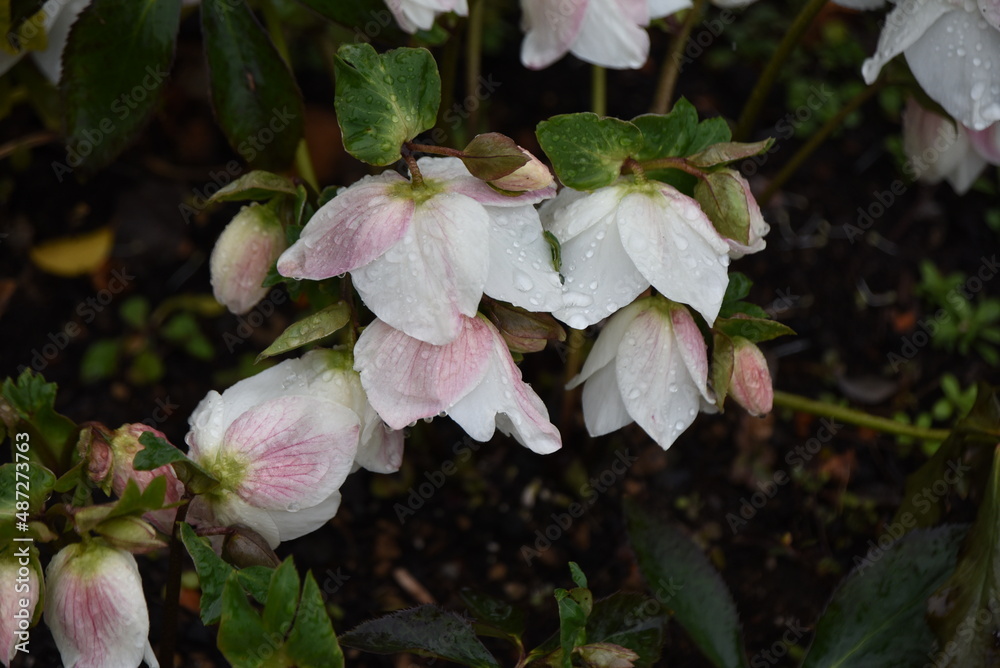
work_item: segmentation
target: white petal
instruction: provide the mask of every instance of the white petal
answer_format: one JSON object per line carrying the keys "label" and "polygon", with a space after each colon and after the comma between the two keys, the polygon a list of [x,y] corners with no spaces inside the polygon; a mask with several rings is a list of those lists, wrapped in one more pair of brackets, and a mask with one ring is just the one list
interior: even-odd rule
{"label": "white petal", "polygon": [[[261,535],[273,550],[281,541],[281,536],[278,525],[270,511],[249,504],[238,496],[231,493],[225,493],[220,497],[213,499],[211,503],[211,515],[219,526],[245,525]],[[202,509],[201,514],[206,514]]]}
{"label": "white petal", "polygon": [[341,495],[338,490],[316,505],[293,512],[267,511],[278,529],[279,540],[283,542],[295,539],[313,532],[320,528],[336,515],[341,502]]}
{"label": "white petal", "polygon": [[916,42],[939,17],[948,12],[954,10],[952,6],[939,0],[901,0],[893,11],[888,14],[874,55],[865,61],[862,67],[862,72],[866,83],[872,84],[886,63]]}
{"label": "white petal", "polygon": [[585,381],[599,370],[610,364],[617,354],[620,343],[631,323],[644,309],[648,308],[649,300],[638,300],[619,311],[605,323],[579,374],[566,385],[567,389],[572,389]]}
{"label": "white petal", "polygon": [[423,157],[418,160],[418,167],[425,181],[441,187],[447,192],[460,194],[472,198],[481,204],[496,207],[520,207],[539,203],[555,196],[555,187],[551,186],[532,191],[526,191],[518,195],[509,195],[498,192],[482,180],[472,175],[459,158],[449,157]]}
{"label": "white petal", "polygon": [[668,185],[653,194],[638,192],[627,195],[617,210],[616,220],[622,243],[632,261],[644,277],[666,297],[690,305],[700,312],[710,324],[714,322],[722,303],[728,281],[729,247],[716,231],[695,200],[680,193]]}
{"label": "white petal", "polygon": [[589,193],[563,188],[555,198],[545,202],[539,211],[544,229],[554,234],[561,243],[565,243],[582,232],[613,214],[624,193],[621,187],[613,185]]}
{"label": "white petal", "polygon": [[586,427],[591,436],[601,436],[617,430],[633,422],[623,401],[617,378],[617,373],[614,364],[608,364],[599,370],[587,380],[582,392],[582,405]]}
{"label": "white petal", "polygon": [[380,319],[416,338],[437,345],[443,345],[453,340],[461,332],[461,315],[471,316],[476,313],[488,272],[489,250],[486,241],[489,230],[489,214],[479,203],[465,196],[445,193],[431,198],[417,207],[406,235],[383,255],[353,274],[354,284],[365,303]]}
{"label": "white petal", "polygon": [[701,405],[702,393],[692,378],[678,349],[669,318],[657,309],[648,309],[637,317],[623,339],[616,362],[617,377],[623,400],[631,417],[665,450],[693,422]]}
{"label": "white petal", "polygon": [[362,468],[377,473],[393,473],[399,470],[402,461],[404,446],[404,436],[402,431],[394,430],[386,426],[372,407],[371,412],[374,419],[367,423],[355,461],[355,468]]}
{"label": "white petal", "polygon": [[617,69],[638,69],[644,65],[648,57],[650,40],[648,33],[622,12],[613,0],[591,0],[578,36],[571,49],[571,53],[584,61],[605,67]]}
{"label": "white petal", "polygon": [[489,269],[484,292],[493,298],[503,300],[530,311],[539,312],[553,312],[562,306],[562,286],[558,274],[552,266],[551,248],[544,238],[537,210],[531,206],[504,209],[492,207],[487,208],[490,215]]}
{"label": "white petal", "polygon": [[69,35],[70,29],[84,8],[90,4],[91,0],[71,0],[62,7],[47,28],[47,48],[43,51],[37,51],[32,54],[41,71],[54,85],[58,85],[61,76],[62,62],[62,55]]}
{"label": "white petal", "polygon": [[922,37],[905,50],[906,59],[915,77],[930,97],[936,101],[959,122],[973,130],[982,130],[1000,119],[1000,32],[988,25],[977,14],[956,10],[944,15],[931,26]]}
{"label": "white petal", "polygon": [[688,9],[694,5],[690,0],[649,0],[649,11],[651,18],[658,18],[671,15],[681,10]]}
{"label": "white petal", "polygon": [[185,437],[185,441],[189,447],[189,456],[196,461],[213,458],[223,441],[225,431],[228,426],[224,421],[224,403],[222,395],[211,389],[198,405],[189,418],[190,430]]}
{"label": "white petal", "polygon": [[578,36],[583,23],[589,0],[522,0],[521,4],[524,15],[525,38],[522,43],[521,54],[522,65],[530,69],[541,69],[547,67],[564,56]]}

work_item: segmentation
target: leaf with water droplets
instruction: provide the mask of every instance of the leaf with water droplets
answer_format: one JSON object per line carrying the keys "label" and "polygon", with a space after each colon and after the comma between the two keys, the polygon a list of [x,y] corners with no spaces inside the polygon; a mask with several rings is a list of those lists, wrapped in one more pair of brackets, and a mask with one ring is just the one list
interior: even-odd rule
{"label": "leaf with water droplets", "polygon": [[430,52],[422,48],[399,48],[380,55],[369,44],[346,44],[340,48],[335,59],[336,89],[335,108],[347,151],[360,160],[378,166],[388,165],[400,159],[402,144],[434,126],[441,97],[441,83],[436,64]]}
{"label": "leaf with water droplets", "polygon": [[289,326],[271,345],[258,355],[255,362],[276,355],[281,354],[319,340],[336,332],[348,323],[350,319],[350,310],[346,302],[338,302],[298,321]]}
{"label": "leaf with water droplets", "polygon": [[552,162],[555,173],[564,185],[579,190],[594,190],[611,184],[618,178],[625,160],[639,149],[642,141],[642,134],[636,126],[629,122],[611,118],[602,118],[593,113],[579,113],[554,116],[538,125],[536,132],[541,147]]}

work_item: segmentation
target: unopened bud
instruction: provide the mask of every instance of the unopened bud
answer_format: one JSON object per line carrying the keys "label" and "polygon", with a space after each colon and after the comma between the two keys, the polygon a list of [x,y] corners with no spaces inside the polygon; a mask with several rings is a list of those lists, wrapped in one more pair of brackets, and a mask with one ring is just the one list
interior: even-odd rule
{"label": "unopened bud", "polygon": [[770,412],[773,404],[773,389],[771,377],[765,357],[756,345],[743,337],[733,337],[734,357],[732,379],[729,389],[730,395],[752,415],[760,417]]}
{"label": "unopened bud", "polygon": [[494,181],[490,181],[490,185],[501,190],[512,192],[524,192],[538,190],[552,186],[554,182],[554,177],[547,166],[525,149],[521,148],[521,152],[528,158],[528,162],[510,174]]}
{"label": "unopened bud", "polygon": [[211,281],[215,298],[233,313],[239,315],[249,312],[267,293],[268,289],[262,285],[276,259],[286,248],[285,234],[277,215],[271,207],[254,204],[243,208],[226,227],[217,241],[210,258]]}

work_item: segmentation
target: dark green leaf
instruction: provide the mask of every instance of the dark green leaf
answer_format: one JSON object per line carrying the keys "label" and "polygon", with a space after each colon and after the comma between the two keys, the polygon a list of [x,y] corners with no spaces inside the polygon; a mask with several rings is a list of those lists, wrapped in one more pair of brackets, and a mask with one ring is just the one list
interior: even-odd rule
{"label": "dark green leaf", "polygon": [[338,302],[325,308],[290,325],[271,345],[258,355],[256,361],[272,356],[287,352],[322,339],[334,333],[346,325],[350,320],[350,309],[345,302]]}
{"label": "dark green leaf", "polygon": [[117,0],[95,0],[82,12],[74,25],[62,56],[63,68],[61,87],[67,134],[67,165],[93,171],[111,162],[140,132],[154,109],[169,72],[173,58],[182,2],[178,0],[137,0],[123,4]]}
{"label": "dark green leaf", "polygon": [[209,198],[208,203],[227,201],[242,201],[249,200],[260,201],[269,200],[277,196],[286,195],[294,196],[296,192],[296,186],[289,178],[262,170],[254,170],[237,179],[219,190]]}
{"label": "dark green leaf", "polygon": [[677,529],[653,516],[631,500],[625,505],[629,536],[641,571],[657,598],[669,608],[707,658],[719,668],[734,668],[747,666],[738,614],[731,595],[719,575],[698,546]]}
{"label": "dark green leaf", "polygon": [[285,648],[285,654],[299,668],[342,668],[344,664],[344,657],[339,645],[329,616],[326,611],[322,594],[311,572],[308,572],[303,582],[302,595],[294,625],[288,637]]}
{"label": "dark green leaf", "polygon": [[503,601],[475,591],[465,589],[460,592],[461,597],[478,623],[492,628],[497,632],[489,633],[480,629],[480,634],[498,637],[508,637],[519,638],[524,634],[526,622],[524,612]]}
{"label": "dark green leaf", "polygon": [[441,658],[470,666],[498,668],[499,664],[477,638],[468,622],[460,616],[432,605],[425,605],[415,608],[401,611],[363,623],[340,637],[341,644],[375,653],[386,654],[401,652],[408,652]]}
{"label": "dark green leaf", "polygon": [[558,115],[539,123],[536,132],[540,145],[552,163],[554,171],[563,185],[579,190],[594,190],[611,184],[620,176],[622,166],[627,158],[640,149],[643,135],[636,126],[628,122],[612,118],[602,118],[593,113]]}
{"label": "dark green leaf", "polygon": [[245,2],[230,0],[203,0],[201,4],[202,26],[210,78],[212,99],[217,119],[233,149],[251,164],[266,169],[283,169],[291,163],[303,134],[304,116],[301,94],[290,71]]}
{"label": "dark green leaf", "polygon": [[[45,503],[52,491],[56,479],[51,471],[35,461],[22,461],[0,465],[0,524],[12,523],[16,512],[16,502],[25,500],[23,494],[27,491],[28,515],[34,515],[43,511]],[[19,480],[22,484],[19,489],[17,484]],[[17,491],[21,492],[22,496],[18,496]]]}
{"label": "dark green leaf", "polygon": [[856,558],[857,568],[842,581],[816,626],[816,634],[802,668],[838,667],[843,668],[904,668],[923,665],[933,647],[934,637],[924,618],[929,597],[945,580],[954,568],[959,545],[968,527],[945,526],[930,530],[914,531],[895,542],[887,549],[876,546],[863,558]]}
{"label": "dark green leaf", "polygon": [[125,300],[122,304],[119,313],[123,320],[134,329],[140,330],[146,327],[150,312],[150,306],[148,301],[145,297],[139,296],[134,296]]}
{"label": "dark green leaf", "polygon": [[622,646],[632,650],[639,654],[639,659],[634,661],[635,668],[648,668],[654,665],[659,658],[664,641],[664,629],[666,618],[666,610],[662,604],[641,594],[620,592],[606,598],[595,602],[592,612],[587,621],[586,632],[588,643],[610,643]]}
{"label": "dark green leaf", "polygon": [[724,119],[717,117],[701,121],[689,139],[688,144],[685,150],[685,155],[697,154],[705,150],[710,146],[725,142],[729,142],[731,138],[731,130]]}
{"label": "dark green leaf", "polygon": [[[273,637],[266,634],[264,625],[248,599],[240,584],[238,576],[232,571],[225,581],[221,599],[221,616],[217,640],[218,648],[232,665],[244,668],[253,668],[264,665],[265,661],[280,649],[280,643],[275,643]],[[271,651],[261,651],[266,648]]]}
{"label": "dark green leaf", "polygon": [[23,432],[28,434],[30,445],[27,454],[33,459],[38,459],[58,473],[69,468],[71,458],[75,448],[79,429],[72,421],[53,410],[57,387],[55,383],[46,383],[41,375],[27,368],[15,382],[10,378],[6,378],[0,390],[0,417],[5,423],[8,433],[13,434]]}
{"label": "dark green leaf", "polygon": [[697,129],[698,123],[697,111],[686,99],[680,98],[669,114],[663,115],[648,114],[633,118],[631,122],[641,130],[643,142],[641,148],[634,157],[641,162],[666,157],[675,157],[688,155],[688,146]]}
{"label": "dark green leaf", "polygon": [[398,26],[394,18],[386,7],[384,0],[352,0],[348,3],[343,0],[298,0],[304,5],[325,17],[346,27],[353,28],[354,32],[353,42],[366,42],[376,40],[392,44],[404,42],[407,36]]}
{"label": "dark green leaf", "polygon": [[346,44],[339,49],[335,62],[336,88],[335,106],[346,150],[360,160],[375,165],[389,165],[401,158],[400,145],[434,126],[441,97],[441,81],[433,56],[425,49],[399,48],[380,55],[369,44]]}
{"label": "dark green leaf", "polygon": [[178,478],[193,494],[202,494],[211,490],[218,486],[218,480],[189,458],[182,452],[164,439],[156,436],[152,432],[146,431],[139,438],[139,442],[145,447],[136,453],[133,462],[133,467],[137,470],[152,470],[167,465],[173,465]]}
{"label": "dark green leaf", "polygon": [[741,272],[734,271],[729,273],[729,280],[723,300],[723,305],[739,301],[743,299],[749,295],[753,283],[746,275]]}
{"label": "dark green leaf", "polygon": [[755,343],[770,340],[782,336],[795,334],[794,330],[781,323],[762,317],[741,317],[737,316],[730,318],[717,318],[714,325],[714,329],[731,337],[741,336]]}
{"label": "dark green leaf", "polygon": [[271,578],[274,568],[257,565],[236,570],[241,583],[245,590],[261,604],[266,605],[267,601]]}
{"label": "dark green leaf", "polygon": [[291,626],[282,624],[286,622],[290,623],[294,616],[298,605],[299,593],[299,578],[292,558],[290,557],[280,564],[272,573],[267,596],[267,603],[263,612],[263,623],[266,631],[270,634],[275,634],[283,638]]}
{"label": "dark green leaf", "polygon": [[576,562],[569,562],[569,566],[573,582],[579,587],[586,588],[588,584],[586,576]]}

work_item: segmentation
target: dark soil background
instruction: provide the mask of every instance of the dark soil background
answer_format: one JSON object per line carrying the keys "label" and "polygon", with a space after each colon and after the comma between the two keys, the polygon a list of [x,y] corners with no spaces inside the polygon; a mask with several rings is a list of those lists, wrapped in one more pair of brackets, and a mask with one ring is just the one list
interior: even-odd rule
{"label": "dark soil background", "polygon": [[[317,575],[339,632],[387,611],[431,601],[461,612],[460,590],[468,586],[514,602],[530,613],[529,643],[541,642],[558,627],[552,588],[569,586],[568,560],[580,563],[596,596],[644,588],[624,532],[622,498],[638,497],[689,532],[706,551],[732,591],[742,618],[748,654],[762,665],[792,665],[808,645],[809,632],[787,645],[779,644],[788,627],[811,627],[838,582],[879,535],[901,500],[905,477],[926,459],[919,449],[863,429],[843,426],[806,465],[791,472],[784,455],[820,432],[819,420],[780,409],[765,419],[753,419],[735,405],[719,416],[703,416],[665,453],[635,426],[599,440],[587,437],[578,408],[564,414],[561,363],[566,348],[556,345],[522,365],[563,430],[564,449],[541,458],[500,435],[488,444],[469,443],[448,419],[413,427],[402,471],[392,476],[353,475],[345,486],[342,510],[327,527],[278,550]],[[58,141],[5,155],[0,170],[0,377],[32,365],[60,387],[59,410],[76,421],[97,420],[110,426],[153,419],[175,444],[183,443],[189,413],[209,389],[221,390],[252,371],[252,358],[297,317],[302,305],[285,301],[243,342],[231,344],[242,323],[230,313],[198,316],[215,355],[209,362],[193,358],[179,347],[124,325],[117,310],[128,296],[143,295],[153,307],[178,294],[209,295],[208,258],[215,239],[239,206],[214,206],[186,222],[180,212],[234,157],[212,119],[196,17],[188,17],[164,103],[139,142],[102,173],[57,179],[50,164],[65,157]],[[911,185],[859,236],[846,228],[902,175],[891,147],[900,130],[891,97],[872,99],[783,186],[764,211],[772,227],[767,250],[733,264],[756,282],[750,297],[799,334],[765,344],[777,388],[814,397],[840,397],[882,415],[926,411],[940,396],[939,377],[952,372],[964,386],[998,376],[983,360],[925,346],[897,370],[888,363],[928,312],[916,293],[919,261],[930,258],[944,271],[974,272],[998,247],[998,232],[986,225],[987,212],[1000,206],[995,196],[980,190],[959,198],[946,186]],[[590,68],[570,57],[542,72],[526,72],[518,62],[517,14],[504,4],[490,23],[483,73],[501,83],[481,108],[486,128],[506,133],[534,151],[533,128],[544,117],[588,109]],[[704,115],[735,117],[797,5],[779,2],[750,7],[716,37],[706,24],[694,32],[710,43],[683,70],[679,89]],[[859,55],[873,51],[877,18],[834,8],[823,14],[769,99],[754,138],[771,135],[813,82],[828,82],[839,94],[861,87]],[[294,44],[297,74],[308,104],[307,134],[321,185],[349,184],[366,170],[343,152],[333,111],[333,88],[317,45],[318,27],[306,25]],[[62,278],[45,273],[29,260],[28,250],[42,241],[107,225],[115,227],[115,248],[106,266],[84,278]],[[148,386],[131,382],[124,370],[108,381],[80,382],[83,353],[97,340],[123,336],[137,349],[148,340],[164,363],[163,377]],[[639,459],[530,565],[522,554],[578,496],[581,484],[605,471],[623,450]],[[609,73],[609,114],[627,118],[647,111],[669,39],[655,28],[653,58],[643,71]],[[799,124],[799,135],[783,138],[759,168],[745,170],[758,193],[843,99],[837,98]],[[182,616],[181,666],[224,666],[213,636],[189,609]],[[736,533],[725,518],[782,469],[793,477]],[[709,666],[677,624],[669,625],[661,666]],[[33,108],[20,103],[0,125],[0,145],[45,129]],[[144,560],[155,645],[166,559]],[[60,665],[46,631],[38,627],[26,666]],[[350,666],[431,665],[430,659],[363,655],[348,649]],[[92,318],[80,305],[107,292],[116,275],[133,276]],[[459,468],[426,498],[419,493],[449,459]],[[971,520],[974,503],[951,497],[949,520]],[[995,193],[996,171],[991,167],[983,179]],[[759,653],[773,648],[785,657],[772,662]],[[66,338],[66,324],[75,322],[83,333]],[[50,342],[60,349],[51,359],[41,352]],[[997,295],[999,286],[988,282],[983,293]],[[514,658],[490,644],[509,666]]]}

